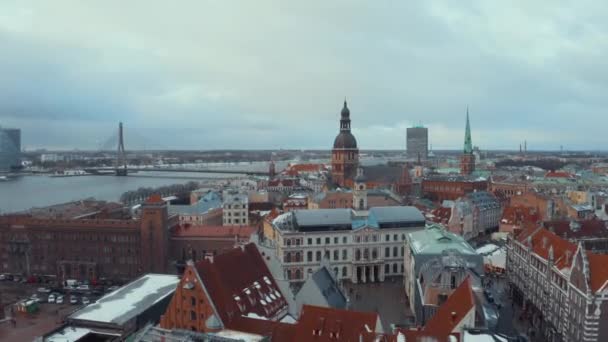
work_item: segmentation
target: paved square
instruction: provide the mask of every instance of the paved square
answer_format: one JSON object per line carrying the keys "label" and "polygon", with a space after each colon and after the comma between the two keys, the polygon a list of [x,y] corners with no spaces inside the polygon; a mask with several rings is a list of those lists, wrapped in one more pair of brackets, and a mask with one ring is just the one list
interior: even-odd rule
{"label": "paved square", "polygon": [[396,324],[400,325],[407,324],[413,315],[406,301],[402,277],[387,278],[384,283],[359,284],[353,284],[349,282],[344,285],[345,290],[349,296],[350,302],[350,309],[358,311],[376,312],[379,313],[383,328],[385,332],[390,332],[390,324]]}

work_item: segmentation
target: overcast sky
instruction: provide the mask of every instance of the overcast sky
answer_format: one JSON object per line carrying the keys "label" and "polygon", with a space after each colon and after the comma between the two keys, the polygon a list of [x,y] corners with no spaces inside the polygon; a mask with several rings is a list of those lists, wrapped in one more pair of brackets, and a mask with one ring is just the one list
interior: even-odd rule
{"label": "overcast sky", "polygon": [[525,138],[530,149],[606,149],[608,136],[608,1],[557,1],[553,0],[493,1],[477,0],[447,1],[197,1],[47,1],[1,0],[0,9],[0,125],[22,128],[23,147],[96,149],[115,134],[118,121],[124,121],[127,148],[202,149],[247,148],[330,148],[339,127],[339,115],[344,97],[349,100],[353,131],[361,149],[404,149],[406,127],[421,122],[429,128],[429,137],[435,149],[457,149],[462,148],[467,104],[470,108],[473,143],[483,149],[516,149]]}

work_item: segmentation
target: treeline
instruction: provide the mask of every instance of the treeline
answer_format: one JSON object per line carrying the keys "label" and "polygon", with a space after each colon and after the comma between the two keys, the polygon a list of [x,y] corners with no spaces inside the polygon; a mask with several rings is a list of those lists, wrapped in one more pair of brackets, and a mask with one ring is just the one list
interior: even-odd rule
{"label": "treeline", "polygon": [[549,159],[527,160],[520,160],[507,159],[496,162],[495,165],[497,167],[518,167],[531,166],[540,168],[549,171],[554,170],[558,170],[567,164],[557,159]]}
{"label": "treeline", "polygon": [[172,196],[176,196],[180,198],[188,198],[191,191],[196,190],[199,186],[199,182],[191,181],[185,184],[176,184],[158,187],[157,188],[143,187],[136,190],[128,191],[121,195],[120,200],[123,204],[132,205],[144,202],[149,197],[154,194],[158,194],[164,197]]}

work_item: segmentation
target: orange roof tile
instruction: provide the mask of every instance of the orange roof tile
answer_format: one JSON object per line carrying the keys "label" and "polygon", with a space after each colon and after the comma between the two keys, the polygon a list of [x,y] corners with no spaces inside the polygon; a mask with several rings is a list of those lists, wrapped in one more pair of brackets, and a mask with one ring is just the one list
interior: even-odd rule
{"label": "orange roof tile", "polygon": [[608,255],[600,254],[595,254],[587,251],[587,258],[589,263],[590,281],[590,285],[593,292],[596,292],[601,289],[608,280],[608,267],[605,266],[608,265]]}
{"label": "orange roof tile", "polygon": [[545,178],[573,178],[574,176],[570,173],[563,171],[550,171],[545,174]]}
{"label": "orange roof tile", "polygon": [[502,217],[501,221],[504,223],[513,224],[517,224],[521,223],[532,222],[537,223],[541,218],[539,213],[537,209],[533,207],[529,207],[518,205],[513,206],[508,206],[504,208]]}
{"label": "orange roof tile", "polygon": [[535,229],[529,228],[524,229],[517,237],[517,240],[524,245],[528,245],[528,237],[531,241],[531,247],[534,253],[547,260],[549,256],[549,250],[552,246],[554,257],[554,265],[559,269],[571,266],[574,254],[576,253],[577,246],[573,243],[561,238],[543,227]]}
{"label": "orange roof tile", "polygon": [[163,201],[162,197],[158,194],[152,194],[146,201],[146,203],[150,204],[154,204],[163,203]]}
{"label": "orange roof tile", "polygon": [[438,335],[448,337],[464,317],[468,313],[475,307],[474,295],[473,294],[469,277],[467,277],[454,292],[450,295],[445,303],[441,305],[435,314],[426,324],[423,329],[423,331]]}
{"label": "orange roof tile", "polygon": [[351,341],[355,342],[359,341],[360,336],[364,337],[364,341],[370,341],[376,329],[376,324],[378,321],[378,314],[370,312],[363,312],[305,305],[304,305],[299,319],[297,324],[295,341],[311,342],[312,341]]}

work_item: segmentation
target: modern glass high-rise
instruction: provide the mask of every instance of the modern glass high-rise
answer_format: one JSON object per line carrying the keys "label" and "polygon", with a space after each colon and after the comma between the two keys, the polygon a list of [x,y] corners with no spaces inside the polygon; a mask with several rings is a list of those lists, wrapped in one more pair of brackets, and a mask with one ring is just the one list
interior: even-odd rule
{"label": "modern glass high-rise", "polygon": [[0,172],[8,172],[18,168],[21,164],[20,158],[21,148],[21,133],[20,129],[9,129],[0,127]]}
{"label": "modern glass high-rise", "polygon": [[428,156],[428,128],[419,125],[407,129],[406,144],[407,154],[408,158],[426,160]]}

